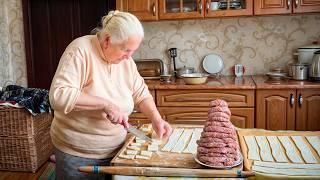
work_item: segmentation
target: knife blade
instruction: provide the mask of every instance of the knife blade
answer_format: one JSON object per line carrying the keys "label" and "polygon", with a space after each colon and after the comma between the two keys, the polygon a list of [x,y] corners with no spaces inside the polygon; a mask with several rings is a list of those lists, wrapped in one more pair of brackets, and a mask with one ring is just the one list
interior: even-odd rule
{"label": "knife blade", "polygon": [[139,138],[147,141],[152,142],[152,139],[145,135],[144,132],[141,131],[129,124],[128,128],[126,130],[131,133],[135,136]]}

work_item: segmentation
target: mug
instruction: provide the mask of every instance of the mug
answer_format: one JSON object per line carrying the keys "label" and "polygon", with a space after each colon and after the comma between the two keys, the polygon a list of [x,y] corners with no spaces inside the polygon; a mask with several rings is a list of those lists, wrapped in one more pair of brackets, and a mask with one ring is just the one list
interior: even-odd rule
{"label": "mug", "polygon": [[236,64],[234,67],[234,75],[235,73],[236,77],[240,77],[244,74],[245,70],[244,66],[240,64]]}
{"label": "mug", "polygon": [[213,10],[218,10],[219,8],[219,2],[211,2],[210,5],[210,9]]}

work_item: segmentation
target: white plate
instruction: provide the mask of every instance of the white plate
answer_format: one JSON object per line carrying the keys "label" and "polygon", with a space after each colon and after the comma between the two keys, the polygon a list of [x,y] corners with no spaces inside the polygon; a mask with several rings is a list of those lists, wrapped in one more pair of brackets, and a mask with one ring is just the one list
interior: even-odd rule
{"label": "white plate", "polygon": [[203,64],[203,67],[206,72],[210,74],[216,74],[222,71],[224,65],[221,56],[220,56],[216,54],[210,54],[206,56],[205,57],[202,64]]}
{"label": "white plate", "polygon": [[243,161],[243,157],[240,151],[238,151],[238,160],[236,161],[235,162],[233,165],[229,166],[218,166],[208,165],[202,162],[198,159],[196,154],[193,155],[196,162],[204,166],[212,168],[221,169],[230,169],[241,164]]}

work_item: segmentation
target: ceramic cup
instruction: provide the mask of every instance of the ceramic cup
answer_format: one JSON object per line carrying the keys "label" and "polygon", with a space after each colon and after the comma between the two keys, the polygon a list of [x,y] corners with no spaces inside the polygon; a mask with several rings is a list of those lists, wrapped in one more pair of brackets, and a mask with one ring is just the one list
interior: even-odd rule
{"label": "ceramic cup", "polygon": [[219,2],[211,2],[210,5],[210,9],[213,10],[218,10],[219,8]]}

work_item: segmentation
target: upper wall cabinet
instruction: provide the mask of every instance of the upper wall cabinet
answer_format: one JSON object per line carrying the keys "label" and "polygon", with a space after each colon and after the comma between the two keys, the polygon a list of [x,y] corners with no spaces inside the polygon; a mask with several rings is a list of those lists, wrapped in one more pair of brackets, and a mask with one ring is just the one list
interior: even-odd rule
{"label": "upper wall cabinet", "polygon": [[299,13],[316,12],[320,12],[320,0],[256,0],[254,6],[254,14],[256,15],[277,14],[282,14]]}
{"label": "upper wall cabinet", "polygon": [[137,16],[138,19],[142,21],[151,21],[158,20],[158,0],[116,0],[116,9],[124,11],[129,12]]}
{"label": "upper wall cabinet", "polygon": [[158,14],[160,20],[183,19],[189,19],[209,17],[241,16],[244,15],[253,15],[253,0],[157,0],[117,0],[117,9],[130,12],[134,14],[142,21],[158,20]]}
{"label": "upper wall cabinet", "polygon": [[221,1],[213,0],[206,0],[205,3],[205,17],[215,17],[234,16],[242,16],[253,15],[253,0],[219,0]]}

